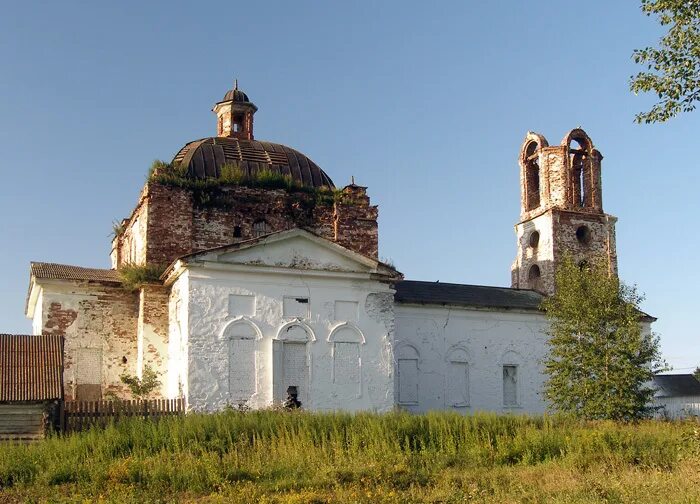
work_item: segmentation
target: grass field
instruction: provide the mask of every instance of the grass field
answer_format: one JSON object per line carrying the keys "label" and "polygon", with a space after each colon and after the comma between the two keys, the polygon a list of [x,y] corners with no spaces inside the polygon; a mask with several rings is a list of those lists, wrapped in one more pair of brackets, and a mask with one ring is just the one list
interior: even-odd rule
{"label": "grass field", "polygon": [[602,422],[584,423],[565,418],[482,415],[467,417],[444,413],[415,416],[406,414],[370,415],[290,413],[268,411],[243,413],[233,412],[165,419],[156,423],[134,420],[62,438],[54,437],[32,445],[0,445],[0,502],[220,502],[341,503],[360,502],[399,503],[422,502],[635,503],[700,502],[700,423],[647,421],[631,425]]}

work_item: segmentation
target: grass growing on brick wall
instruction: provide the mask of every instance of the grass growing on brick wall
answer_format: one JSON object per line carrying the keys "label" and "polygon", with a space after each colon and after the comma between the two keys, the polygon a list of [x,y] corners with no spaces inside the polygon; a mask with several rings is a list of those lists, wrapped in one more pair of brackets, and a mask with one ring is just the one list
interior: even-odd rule
{"label": "grass growing on brick wall", "polygon": [[570,502],[693,502],[700,498],[700,436],[698,423],[645,421],[637,424],[581,423],[570,419],[489,415],[463,416],[446,413],[422,415],[328,414],[232,411],[213,415],[191,415],[152,423],[135,419],[63,438],[56,437],[31,445],[4,445],[0,451],[0,502],[72,499],[76,501],[147,502],[163,501],[214,502],[348,503],[353,502]]}
{"label": "grass growing on brick wall", "polygon": [[219,177],[211,177],[202,179],[189,177],[185,168],[180,165],[173,165],[156,159],[149,170],[148,181],[192,190],[195,195],[195,201],[202,205],[216,204],[218,190],[224,187],[236,186],[274,190],[283,190],[290,193],[303,193],[311,195],[313,203],[323,205],[331,205],[342,196],[342,191],[326,187],[310,187],[302,184],[290,176],[266,169],[250,174],[245,173],[237,164],[225,164],[221,167]]}
{"label": "grass growing on brick wall", "polygon": [[118,270],[118,274],[124,288],[130,290],[136,290],[145,284],[150,283],[160,283],[160,277],[164,272],[167,266],[158,264],[152,264],[140,265],[128,263],[121,266]]}

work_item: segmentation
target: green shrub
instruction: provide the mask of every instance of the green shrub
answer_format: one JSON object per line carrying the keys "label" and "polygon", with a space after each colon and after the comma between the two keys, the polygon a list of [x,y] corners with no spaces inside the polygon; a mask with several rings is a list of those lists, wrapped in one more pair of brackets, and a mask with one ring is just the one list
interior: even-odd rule
{"label": "green shrub", "polygon": [[160,276],[164,273],[166,266],[158,264],[151,264],[139,265],[128,263],[119,267],[118,274],[124,288],[128,290],[136,290],[145,284],[150,283],[160,283]]}

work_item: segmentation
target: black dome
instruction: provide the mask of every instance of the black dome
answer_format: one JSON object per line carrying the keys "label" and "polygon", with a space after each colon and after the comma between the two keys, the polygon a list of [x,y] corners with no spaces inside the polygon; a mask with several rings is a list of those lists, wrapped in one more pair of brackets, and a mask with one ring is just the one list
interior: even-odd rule
{"label": "black dome", "polygon": [[224,96],[223,101],[228,101],[241,102],[250,103],[248,96],[242,91],[237,88],[233,88],[235,89],[228,90]]}
{"label": "black dome", "polygon": [[289,176],[294,180],[307,187],[324,187],[335,188],[332,180],[320,167],[305,155],[289,147],[279,144],[262,141],[240,139],[233,137],[211,137],[187,143],[173,158],[173,164],[186,165],[188,177],[201,179],[220,177],[222,165],[235,164],[248,176],[263,170],[267,170]]}

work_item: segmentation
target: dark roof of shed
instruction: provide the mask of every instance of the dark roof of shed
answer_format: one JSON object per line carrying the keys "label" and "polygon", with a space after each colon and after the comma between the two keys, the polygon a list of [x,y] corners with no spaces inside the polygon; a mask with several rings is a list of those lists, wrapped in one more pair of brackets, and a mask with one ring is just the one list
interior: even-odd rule
{"label": "dark roof of shed", "polygon": [[660,392],[661,395],[667,397],[692,396],[700,396],[700,382],[691,374],[668,374],[664,375],[654,375],[654,384],[662,389]]}
{"label": "dark roof of shed", "polygon": [[117,270],[108,269],[90,268],[68,265],[52,263],[32,262],[30,266],[30,272],[32,276],[38,279],[50,279],[73,280],[94,281],[112,283],[121,283]]}
{"label": "dark roof of shed", "polygon": [[315,163],[305,155],[289,147],[279,144],[262,141],[240,139],[233,137],[211,137],[187,143],[174,157],[173,164],[187,166],[187,176],[198,179],[217,178],[221,175],[221,167],[226,164],[236,165],[247,177],[263,170],[289,176],[298,183],[310,187],[324,187],[335,188],[331,178]]}
{"label": "dark roof of shed", "polygon": [[38,401],[58,399],[63,398],[63,337],[58,335],[18,335],[0,334],[0,401]]}
{"label": "dark roof of shed", "polygon": [[542,295],[534,291],[509,288],[421,281],[404,280],[396,283],[396,291],[395,300],[399,303],[404,303],[438,305],[450,305],[486,308],[504,308],[528,310],[538,310],[543,299]]}

